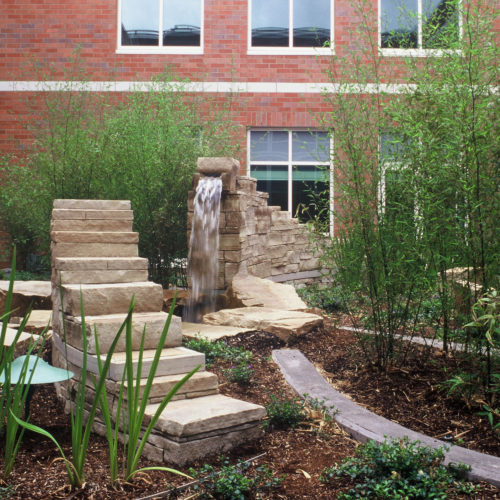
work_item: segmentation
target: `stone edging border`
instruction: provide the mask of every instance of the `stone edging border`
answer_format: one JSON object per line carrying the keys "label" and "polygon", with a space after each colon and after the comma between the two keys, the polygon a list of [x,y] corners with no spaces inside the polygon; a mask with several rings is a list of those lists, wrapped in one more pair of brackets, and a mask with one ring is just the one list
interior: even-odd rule
{"label": "stone edging border", "polygon": [[406,436],[412,441],[418,440],[424,445],[435,448],[440,447],[449,447],[449,451],[445,452],[445,463],[463,463],[472,467],[467,475],[469,479],[477,481],[486,481],[500,488],[500,458],[457,446],[451,446],[444,442],[411,430],[373,413],[351,401],[333,388],[299,350],[291,349],[282,349],[272,351],[272,358],[277,363],[287,382],[301,397],[305,394],[324,402],[327,407],[333,405],[338,412],[331,415],[339,425],[358,441],[365,442],[371,439],[381,444],[387,437],[401,438]]}

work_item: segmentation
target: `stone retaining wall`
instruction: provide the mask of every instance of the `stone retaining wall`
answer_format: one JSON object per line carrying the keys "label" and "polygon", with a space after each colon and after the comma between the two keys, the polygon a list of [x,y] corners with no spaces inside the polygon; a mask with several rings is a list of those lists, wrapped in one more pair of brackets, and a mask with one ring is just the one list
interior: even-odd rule
{"label": "stone retaining wall", "polygon": [[193,178],[193,189],[188,196],[188,240],[189,242],[195,192],[199,179],[204,175],[221,175],[223,183],[220,220],[219,271],[217,285],[217,289],[222,290],[227,288],[235,274],[244,267],[248,273],[254,276],[271,279],[278,282],[307,283],[320,279],[318,260],[309,243],[309,233],[307,227],[291,217],[287,211],[282,211],[279,206],[268,206],[268,193],[256,191],[257,179],[237,175],[241,166],[237,160],[230,158],[199,158],[198,163],[198,171]]}

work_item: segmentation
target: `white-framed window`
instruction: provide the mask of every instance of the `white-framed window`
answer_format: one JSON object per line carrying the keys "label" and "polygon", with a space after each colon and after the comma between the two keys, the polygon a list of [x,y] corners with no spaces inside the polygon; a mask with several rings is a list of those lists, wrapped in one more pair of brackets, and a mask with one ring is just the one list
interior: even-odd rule
{"label": "white-framed window", "polygon": [[379,24],[379,46],[383,55],[399,55],[406,53],[413,55],[439,55],[442,51],[459,48],[461,28],[461,19],[459,14],[460,0],[378,0]]}
{"label": "white-framed window", "polygon": [[331,141],[328,133],[321,131],[289,130],[263,130],[255,129],[248,132],[248,175],[257,179],[257,190],[269,193],[269,205],[280,206],[282,210],[289,211],[292,216],[297,217],[302,223],[319,215],[332,227],[333,177],[331,166]]}
{"label": "white-framed window", "polygon": [[134,53],[147,54],[162,53],[199,54],[203,53],[203,40],[204,0],[118,0],[118,31],[117,35],[118,43],[117,53]]}
{"label": "white-framed window", "polygon": [[305,55],[310,54],[330,54],[333,46],[334,0],[249,0],[248,31],[248,53],[257,55],[264,54],[280,55],[291,54]]}

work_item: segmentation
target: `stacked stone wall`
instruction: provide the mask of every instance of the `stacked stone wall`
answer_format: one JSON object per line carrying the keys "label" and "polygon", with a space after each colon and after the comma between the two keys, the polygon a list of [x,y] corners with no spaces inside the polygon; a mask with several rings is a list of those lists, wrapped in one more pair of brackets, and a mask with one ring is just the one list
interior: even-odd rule
{"label": "stacked stone wall", "polygon": [[[257,191],[257,180],[250,177],[240,176],[229,177],[227,171],[222,173],[223,185],[219,226],[219,269],[217,289],[222,290],[227,288],[238,271],[245,270],[253,276],[270,279],[277,282],[298,283],[308,283],[320,279],[318,258],[313,253],[309,240],[308,228],[278,206],[268,206],[269,193]],[[221,165],[221,172],[232,164],[234,173],[239,171],[239,164],[236,160],[227,158],[201,158],[198,163],[198,171],[205,169],[210,161],[210,173],[215,174],[217,170],[216,164]],[[203,173],[197,173],[194,178],[193,189],[188,196],[188,242],[193,210],[193,200],[198,181]]]}

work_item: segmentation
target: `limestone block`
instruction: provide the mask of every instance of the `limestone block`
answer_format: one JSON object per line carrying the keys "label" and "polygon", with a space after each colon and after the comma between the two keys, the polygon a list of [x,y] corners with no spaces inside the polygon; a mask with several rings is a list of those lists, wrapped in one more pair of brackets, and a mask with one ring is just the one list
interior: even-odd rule
{"label": "limestone block", "polygon": [[[52,319],[52,310],[32,310],[26,323],[23,331],[36,334],[41,334],[45,330],[46,330],[50,327]],[[13,324],[19,325],[25,317],[19,316],[17,317],[11,317],[9,321]]]}
{"label": "limestone block", "polygon": [[256,221],[255,230],[258,233],[268,233],[271,227],[271,222],[267,219],[259,219]]}
{"label": "limestone block", "polygon": [[248,201],[244,197],[237,194],[225,194],[224,191],[221,200],[221,211],[246,211],[248,207]]}
{"label": "limestone block", "polygon": [[137,244],[93,243],[52,243],[51,248],[52,258],[69,257],[138,257],[138,249]]}
{"label": "limestone block", "polygon": [[288,211],[284,211],[280,210],[281,211],[273,211],[271,214],[271,219],[273,223],[285,221],[289,221],[290,219],[290,215]]}
{"label": "limestone block", "polygon": [[290,247],[289,246],[281,245],[275,245],[277,246],[272,246],[268,248],[267,253],[270,259],[280,259],[284,258],[287,254],[288,250]]}
{"label": "limestone block", "polygon": [[317,269],[319,268],[319,263],[317,258],[310,258],[312,259],[302,260],[301,261],[299,265],[299,270],[301,271],[305,271]]}
{"label": "limestone block", "polygon": [[148,275],[148,270],[89,270],[87,271],[61,271],[59,273],[62,284],[93,284],[139,282],[147,281]]}
{"label": "limestone block", "polygon": [[[126,318],[126,314],[107,314],[109,315],[89,316],[85,317],[88,344],[87,351],[91,354],[96,354],[94,331],[97,331],[100,352],[107,353],[120,327]],[[165,312],[155,312],[153,313],[135,313],[132,317],[132,348],[137,351],[140,347],[142,334],[145,328],[145,339],[144,348],[153,349],[157,347],[168,316]],[[83,349],[82,338],[82,320],[80,316],[70,316],[65,319],[65,326],[66,340],[68,344],[78,349]],[[164,347],[175,347],[182,345],[181,319],[173,315],[169,328]],[[117,352],[125,351],[125,332],[120,338],[115,350]]]}
{"label": "limestone block", "polygon": [[150,282],[139,282],[137,283],[98,284],[62,285],[62,300],[64,312],[73,316],[80,316],[80,297],[83,301],[86,316],[100,315],[122,313],[127,313],[133,296],[134,296],[134,312],[158,312],[162,310],[163,293],[161,285]]}
{"label": "limestone block", "polygon": [[133,243],[137,244],[139,240],[139,235],[135,232],[114,232],[92,231],[51,231],[51,240],[57,243],[61,242],[68,243],[109,243],[116,244],[121,243],[128,244]]}
{"label": "limestone block", "polygon": [[[195,400],[180,400],[168,405],[158,421],[156,429],[170,436],[184,437],[198,435],[214,431],[219,433],[221,429],[234,427],[245,423],[258,421],[265,416],[265,409],[261,406],[220,395],[214,395]],[[154,415],[158,405],[147,405],[145,417],[147,421]]]}
{"label": "limestone block", "polygon": [[[24,316],[30,305],[36,309],[42,309],[49,310],[52,308],[51,297],[51,285],[50,281],[15,281],[14,284],[11,307],[11,311],[15,311],[16,316]],[[5,310],[7,294],[9,287],[9,281],[4,280],[0,280],[0,316],[5,312],[10,312]]]}
{"label": "limestone block", "polygon": [[133,220],[133,214],[132,210],[104,210],[82,209],[53,209],[52,214],[52,219],[57,220],[62,219],[67,220],[71,220],[75,219],[80,220],[107,220],[111,219],[126,220]]}
{"label": "limestone block", "polygon": [[283,243],[283,239],[281,234],[272,228],[268,235],[268,245],[271,246],[276,245],[280,245]]}
{"label": "limestone block", "polygon": [[101,220],[97,219],[93,220],[80,220],[76,219],[70,220],[59,219],[51,221],[50,230],[53,231],[90,231],[121,232],[132,231],[132,220],[123,220],[115,219]]}
{"label": "limestone block", "polygon": [[233,278],[237,273],[239,269],[239,264],[237,263],[233,263],[227,262],[224,267],[224,272],[225,284],[223,288],[225,288],[227,285]]}
{"label": "limestone block", "polygon": [[70,199],[56,199],[53,203],[53,209],[83,209],[106,210],[131,210],[131,202],[128,200],[92,200]]}
{"label": "limestone block", "polygon": [[222,250],[239,250],[241,246],[239,234],[229,234],[221,234],[219,241],[219,248]]}
{"label": "limestone block", "polygon": [[250,267],[250,265],[248,269],[249,274],[251,274],[258,277],[265,278],[271,276],[271,264],[267,259],[266,261]]}
{"label": "limestone block", "polygon": [[240,251],[224,251],[223,253],[223,257],[225,261],[235,263],[240,263],[242,260],[242,252]]}
{"label": "limestone block", "polygon": [[225,211],[224,214],[226,225],[234,227],[239,227],[243,225],[245,225],[247,216],[245,213],[237,211]]}
{"label": "limestone block", "polygon": [[283,274],[294,273],[299,271],[299,264],[289,264],[283,265],[283,261],[281,259],[277,259],[272,262],[272,266],[271,273],[272,276]]}
{"label": "limestone block", "polygon": [[256,306],[287,310],[305,310],[307,306],[298,295],[294,287],[290,285],[275,283],[269,280],[249,275],[243,275],[237,274],[233,279],[225,294],[225,298],[226,308],[252,307]]}
{"label": "limestone block", "polygon": [[294,264],[298,264],[300,262],[301,256],[298,254],[300,253],[293,250],[291,250],[287,252],[286,257],[286,262]]}
{"label": "limestone block", "polygon": [[220,175],[225,172],[232,174],[235,176],[237,175],[240,169],[240,163],[236,159],[228,157],[199,157],[197,163],[197,170],[200,174],[212,176],[216,175]]}
{"label": "limestone block", "polygon": [[236,175],[231,172],[225,172],[221,174],[222,188],[222,190],[226,191],[230,191],[232,192],[236,190]]}
{"label": "limestone block", "polygon": [[115,258],[111,257],[107,258],[83,257],[80,258],[66,257],[64,258],[56,258],[54,261],[54,266],[56,270],[63,271],[68,271],[117,270],[148,270],[148,263],[147,259],[139,257],[129,258]]}
{"label": "limestone block", "polygon": [[[203,370],[205,366],[205,358],[204,354],[181,347],[163,348],[162,351],[156,373],[158,377],[166,375],[184,374],[189,372],[198,366]],[[83,352],[68,344],[64,344],[60,336],[54,333],[52,337],[53,345],[53,349],[57,349],[66,357],[69,362],[78,367],[83,367]],[[107,379],[117,381],[121,381],[125,366],[126,352],[115,352],[112,357]],[[146,377],[151,369],[156,349],[143,350],[143,357],[141,378]],[[92,373],[97,374],[99,373],[98,363],[96,355],[87,355],[87,370]],[[133,363],[134,377],[138,366],[139,351],[133,351]],[[104,353],[101,357],[103,364],[105,359]]]}
{"label": "limestone block", "polygon": [[286,342],[293,336],[301,335],[321,326],[323,322],[322,317],[309,313],[294,311],[287,311],[263,307],[246,307],[235,309],[224,309],[214,313],[206,314],[203,318],[202,322],[207,324],[236,326],[266,331],[276,335]]}

